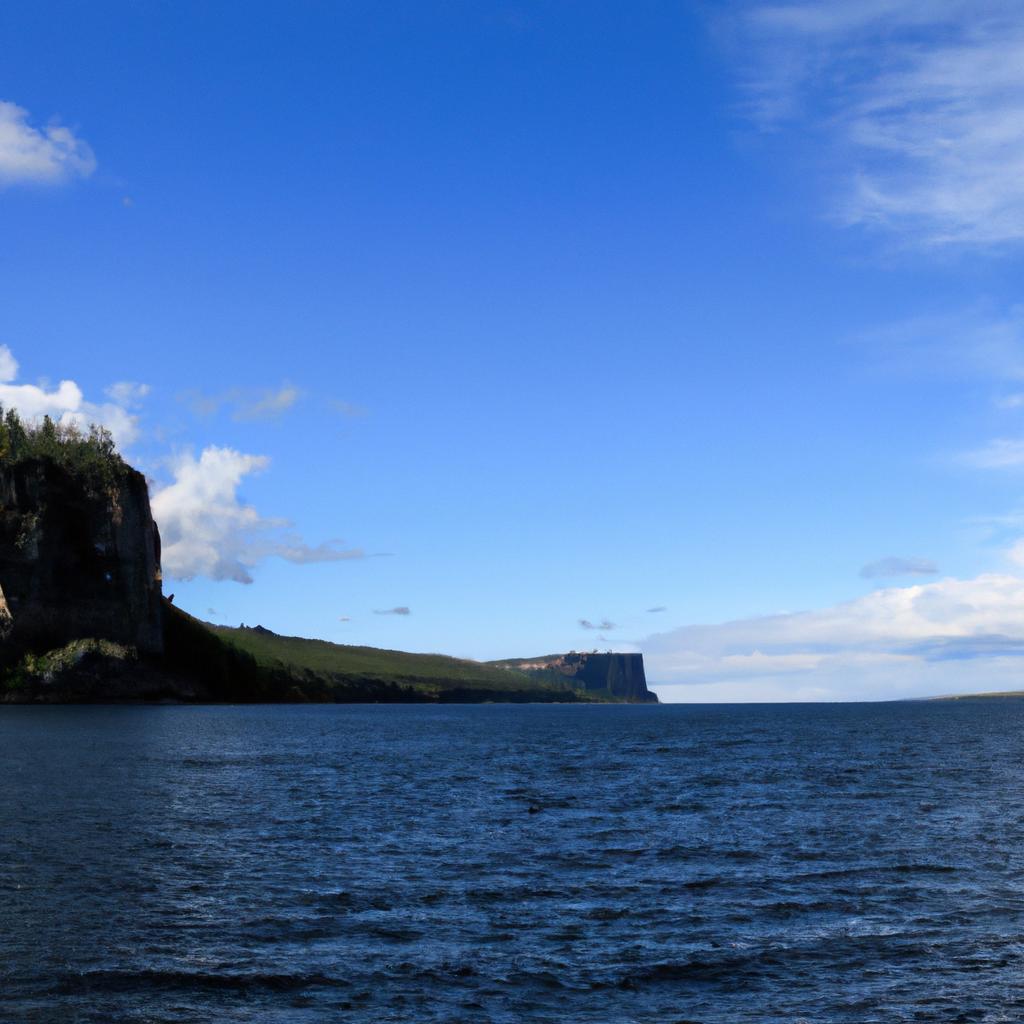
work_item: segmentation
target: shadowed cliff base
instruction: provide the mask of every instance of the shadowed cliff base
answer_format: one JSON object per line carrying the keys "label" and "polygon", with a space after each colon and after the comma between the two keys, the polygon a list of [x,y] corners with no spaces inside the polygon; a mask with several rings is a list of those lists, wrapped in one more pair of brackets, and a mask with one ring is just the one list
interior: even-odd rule
{"label": "shadowed cliff base", "polygon": [[547,680],[475,662],[446,657],[333,644],[318,640],[281,636],[261,627],[227,628],[206,624],[163,600],[163,653],[140,655],[135,648],[102,639],[78,639],[58,649],[40,653],[27,652],[5,673],[0,702],[14,703],[188,702],[193,703],[470,703],[497,702],[589,703],[620,702],[627,699],[611,693],[590,692],[568,680]]}

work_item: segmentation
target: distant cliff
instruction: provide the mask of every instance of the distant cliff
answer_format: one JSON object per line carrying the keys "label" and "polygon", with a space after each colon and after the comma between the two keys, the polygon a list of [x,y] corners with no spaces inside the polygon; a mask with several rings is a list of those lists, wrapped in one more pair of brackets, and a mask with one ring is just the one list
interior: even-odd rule
{"label": "distant cliff", "polygon": [[529,659],[514,659],[492,662],[494,666],[516,671],[538,679],[597,696],[629,702],[658,702],[657,695],[647,688],[642,655],[637,653],[570,653],[561,655],[552,655]]}

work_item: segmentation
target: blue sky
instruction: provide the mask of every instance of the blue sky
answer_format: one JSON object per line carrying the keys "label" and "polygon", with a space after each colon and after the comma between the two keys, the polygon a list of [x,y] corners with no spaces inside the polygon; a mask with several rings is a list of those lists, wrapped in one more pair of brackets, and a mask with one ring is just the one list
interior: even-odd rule
{"label": "blue sky", "polygon": [[672,700],[870,698],[1020,687],[1024,647],[1024,308],[1020,291],[1024,209],[1024,16],[1012,2],[938,0],[768,4],[428,2],[399,3],[103,4],[7,2],[0,11],[0,31],[11,43],[0,80],[0,399],[23,410],[111,424],[129,458],[151,477],[175,601],[202,617],[347,642],[492,658],[596,647],[642,650],[661,697]]}

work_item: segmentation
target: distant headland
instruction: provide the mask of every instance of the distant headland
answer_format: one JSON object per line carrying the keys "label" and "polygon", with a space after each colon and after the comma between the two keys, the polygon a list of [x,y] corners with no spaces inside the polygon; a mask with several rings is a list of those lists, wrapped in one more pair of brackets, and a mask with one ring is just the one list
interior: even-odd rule
{"label": "distant headland", "polygon": [[0,412],[0,703],[163,702],[320,703],[658,702],[646,685],[641,654],[571,654],[483,663],[432,654],[417,654],[279,635],[261,626],[229,628],[202,622],[173,605],[162,593],[159,531],[152,517],[146,479],[120,457],[108,432],[96,427],[85,433],[45,418],[39,426],[24,425],[15,411]]}

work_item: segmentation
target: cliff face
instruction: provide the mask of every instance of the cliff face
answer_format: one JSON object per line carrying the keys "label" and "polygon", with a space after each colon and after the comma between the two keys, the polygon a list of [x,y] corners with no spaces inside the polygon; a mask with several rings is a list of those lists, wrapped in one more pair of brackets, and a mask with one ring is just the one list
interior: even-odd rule
{"label": "cliff face", "polygon": [[608,653],[567,655],[564,664],[565,669],[576,667],[573,677],[586,691],[603,692],[629,701],[656,702],[658,698],[647,689],[642,655],[637,653],[621,654]]}
{"label": "cliff face", "polygon": [[50,459],[31,459],[12,465],[0,465],[0,625],[8,660],[25,649],[48,650],[87,636],[133,646],[142,654],[160,654],[163,649],[159,535],[151,514],[145,477],[127,467],[101,483],[74,476]]}
{"label": "cliff face", "polygon": [[522,659],[496,663],[511,669],[561,684],[567,687],[630,702],[658,702],[657,696],[647,688],[642,655],[631,653],[573,653],[551,656],[535,659]]}

